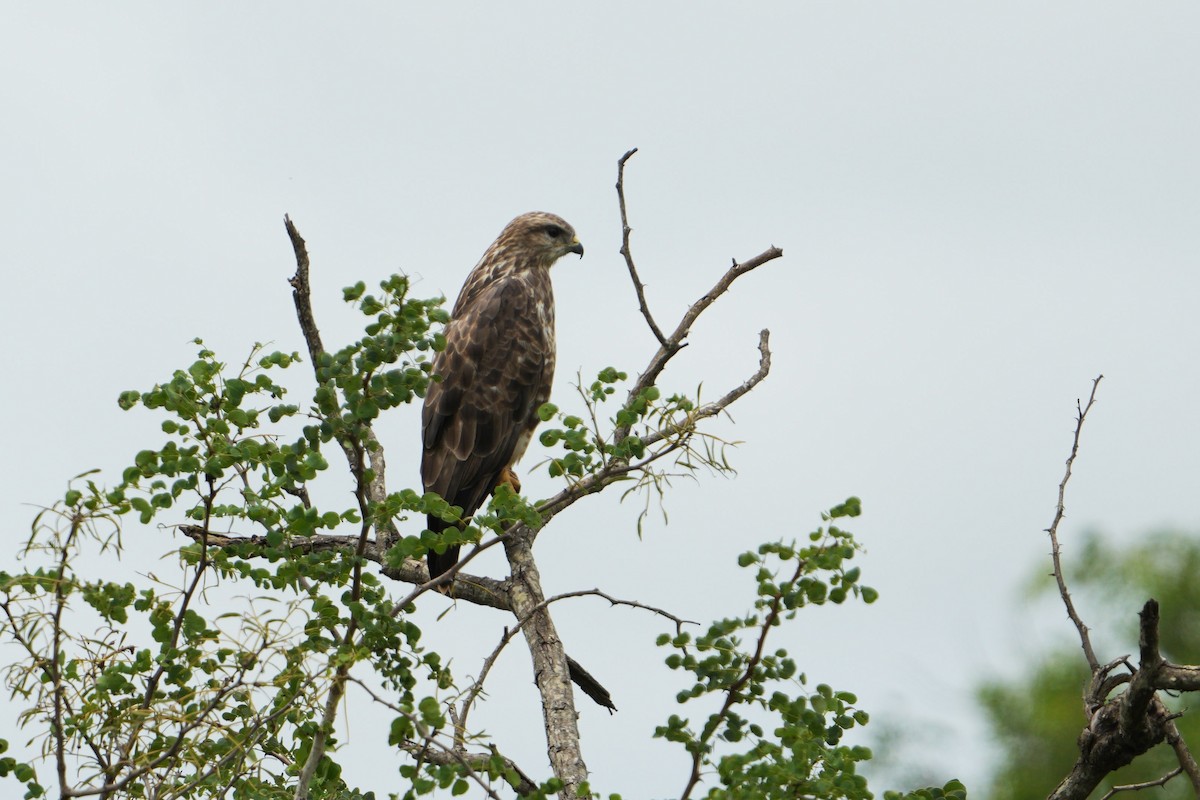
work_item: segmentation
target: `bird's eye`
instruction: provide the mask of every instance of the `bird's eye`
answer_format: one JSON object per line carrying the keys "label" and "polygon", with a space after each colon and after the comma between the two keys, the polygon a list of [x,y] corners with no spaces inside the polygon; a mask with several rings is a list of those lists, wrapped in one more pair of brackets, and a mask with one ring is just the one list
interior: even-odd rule
{"label": "bird's eye", "polygon": [[565,231],[560,227],[551,223],[545,227],[546,234],[553,239],[560,239],[565,235]]}

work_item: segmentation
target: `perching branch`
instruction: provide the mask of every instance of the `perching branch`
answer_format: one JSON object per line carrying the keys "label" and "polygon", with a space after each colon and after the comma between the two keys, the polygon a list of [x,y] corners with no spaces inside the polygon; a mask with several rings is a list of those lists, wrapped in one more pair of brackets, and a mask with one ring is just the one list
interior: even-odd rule
{"label": "perching branch", "polygon": [[[531,546],[538,532],[520,522],[507,530],[502,540],[509,561],[511,578],[477,590],[479,583],[463,574],[444,576],[454,584],[454,598],[510,610],[518,619],[517,627],[526,637],[542,702],[550,762],[556,775],[563,783],[562,797],[574,798],[587,774],[580,749],[571,678],[585,687],[594,683],[583,669],[568,659],[548,611]],[[615,459],[539,506],[542,528],[552,517],[582,497],[599,491],[630,473],[647,470],[655,460],[685,445],[700,421],[719,414],[763,380],[770,370],[769,333],[763,330],[759,339],[760,363],[755,373],[716,401],[690,410],[683,421],[672,420],[668,429],[655,430],[644,437],[647,445],[660,445],[657,450],[641,460]],[[642,313],[660,346],[629,392],[631,401],[655,383],[670,360],[683,346],[694,322],[738,277],[783,254],[775,246],[746,262],[734,262],[713,287],[686,311],[670,336],[664,335],[650,312],[629,245],[630,232],[623,183],[625,162],[633,155],[632,149],[619,160],[617,189],[622,221],[622,250]],[[387,498],[383,474],[383,449],[368,424],[363,426],[361,443],[345,435],[337,437],[353,472],[360,480],[360,499],[377,504]],[[296,256],[297,270],[291,281],[300,326],[315,367],[324,352],[311,307],[308,254],[304,242],[289,218],[286,223]],[[351,550],[361,559],[382,563],[389,542],[399,534],[389,523],[389,531],[376,531],[375,542],[363,537],[315,537],[292,544],[296,548]],[[405,563],[400,569],[384,573],[418,585],[410,600],[432,586],[423,565]],[[220,546],[246,540],[208,535],[207,544]],[[621,442],[630,434],[630,425],[621,425],[614,431],[613,442]],[[364,462],[370,453],[371,485],[362,487],[362,478],[367,475]],[[600,703],[612,706],[601,686],[597,693],[587,692]],[[477,691],[465,701],[462,717],[467,713]]]}
{"label": "perching branch", "polygon": [[540,575],[532,554],[532,536],[528,533],[520,534],[510,531],[503,541],[511,572],[510,597],[513,613],[520,619],[528,619],[522,627],[532,658],[534,678],[541,697],[549,759],[555,775],[564,784],[559,796],[566,800],[572,800],[580,795],[580,785],[587,780],[587,769],[582,756],[574,700],[566,654],[551,617],[543,603]]}

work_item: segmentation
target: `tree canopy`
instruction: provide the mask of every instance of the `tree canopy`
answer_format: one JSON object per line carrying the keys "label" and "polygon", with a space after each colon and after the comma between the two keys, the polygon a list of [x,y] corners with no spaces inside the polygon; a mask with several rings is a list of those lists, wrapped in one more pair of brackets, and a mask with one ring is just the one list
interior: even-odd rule
{"label": "tree canopy", "polygon": [[[713,401],[660,390],[660,379],[700,315],[740,277],[782,256],[777,247],[731,265],[674,326],[659,326],[649,310],[632,254],[620,180],[624,257],[644,316],[660,346],[636,375],[609,366],[579,386],[578,399],[540,408],[547,471],[562,483],[559,493],[536,503],[501,486],[487,508],[468,518],[437,495],[392,486],[374,423],[389,411],[422,397],[432,380],[431,355],[444,346],[442,299],[415,298],[404,274],[345,288],[342,297],[364,315],[363,336],[338,347],[324,345],[312,310],[307,246],[293,223],[286,221],[298,266],[290,284],[308,353],[273,351],[255,344],[247,357],[227,361],[197,338],[195,359],[149,388],[122,392],[118,405],[154,414],[164,439],[141,448],[118,477],[84,474],[35,519],[21,570],[0,575],[1,634],[20,654],[4,673],[40,758],[0,760],[0,773],[24,783],[27,797],[412,798],[432,793],[580,797],[603,791],[604,775],[588,776],[578,732],[572,682],[599,704],[613,706],[605,688],[565,651],[551,615],[556,604],[589,593],[661,616],[665,667],[686,677],[677,712],[664,719],[653,735],[681,748],[691,768],[679,776],[680,798],[871,797],[857,767],[871,752],[844,735],[869,720],[852,692],[809,680],[798,661],[771,634],[809,606],[877,599],[855,561],[861,549],[844,525],[862,512],[857,497],[835,504],[802,536],[787,531],[740,555],[729,576],[744,588],[730,613],[699,627],[663,609],[589,589],[545,597],[532,547],[561,511],[586,496],[618,486],[626,493],[666,493],[672,475],[729,470],[724,442],[706,432],[706,423],[760,384],[771,368],[768,332],[760,332],[758,369]],[[516,764],[506,753],[504,732],[485,732],[470,724],[495,658],[519,633],[528,646],[542,707],[549,764]],[[411,612],[440,586],[458,600],[512,612],[494,651],[468,676],[426,645]],[[378,784],[358,787],[343,776],[341,707],[351,699],[387,708],[394,764],[380,766]],[[116,562],[129,548],[160,548],[164,531],[174,537],[167,566],[151,575],[127,576]],[[431,581],[421,558],[450,536],[466,553],[455,569]],[[504,549],[510,573],[500,578],[469,574],[474,557],[491,546]],[[312,373],[298,402],[280,377],[303,364]],[[454,524],[440,535],[422,529],[427,514]],[[919,796],[964,795],[954,781]]]}

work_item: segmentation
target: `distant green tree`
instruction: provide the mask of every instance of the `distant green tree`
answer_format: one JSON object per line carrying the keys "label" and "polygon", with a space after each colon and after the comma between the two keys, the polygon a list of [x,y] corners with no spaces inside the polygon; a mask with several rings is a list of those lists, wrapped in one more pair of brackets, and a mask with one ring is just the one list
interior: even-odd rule
{"label": "distant green tree", "polygon": [[[1177,664],[1200,664],[1200,536],[1158,531],[1133,545],[1115,546],[1095,533],[1087,535],[1067,564],[1067,578],[1078,607],[1099,638],[1105,640],[1105,652],[1135,654],[1138,648],[1137,610],[1148,597],[1158,599],[1161,609],[1160,629],[1163,655]],[[977,693],[988,719],[1001,756],[987,793],[992,800],[1029,800],[1045,798],[1069,770],[1079,754],[1076,742],[1085,721],[1081,695],[1090,674],[1076,644],[1039,655],[1023,670],[1024,678],[987,682]],[[1179,765],[1174,753],[1166,744],[1159,745],[1128,766],[1111,774],[1092,796],[1099,797],[1113,787],[1158,779]],[[1187,696],[1171,705],[1185,714],[1176,722],[1186,742],[1200,744],[1200,713],[1189,712]],[[1191,786],[1185,777],[1178,777],[1159,790],[1155,797],[1180,798],[1194,797]],[[1041,569],[1033,591],[1041,596],[1058,591]]]}

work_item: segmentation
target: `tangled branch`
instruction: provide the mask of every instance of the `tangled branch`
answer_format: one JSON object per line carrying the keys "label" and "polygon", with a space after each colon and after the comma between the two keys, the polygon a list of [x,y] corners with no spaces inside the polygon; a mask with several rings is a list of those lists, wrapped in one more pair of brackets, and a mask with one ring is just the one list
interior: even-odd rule
{"label": "tangled branch", "polygon": [[[1200,666],[1172,665],[1161,656],[1159,641],[1159,604],[1150,598],[1140,611],[1139,662],[1135,669],[1124,656],[1101,666],[1091,643],[1088,628],[1080,616],[1069,593],[1062,566],[1058,527],[1065,514],[1065,493],[1078,452],[1083,424],[1096,399],[1096,392],[1103,375],[1095,377],[1087,404],[1077,403],[1076,426],[1051,526],[1047,529],[1052,545],[1053,573],[1067,613],[1077,631],[1092,676],[1084,696],[1087,724],[1079,740],[1080,754],[1074,766],[1050,796],[1051,800],[1084,800],[1112,772],[1128,764],[1154,746],[1165,741],[1173,747],[1180,767],[1151,782],[1114,787],[1104,798],[1120,792],[1160,786],[1180,774],[1187,774],[1200,797],[1200,767],[1181,737],[1172,715],[1158,695],[1159,690],[1200,691]],[[1123,665],[1129,672],[1112,674]],[[1124,684],[1125,690],[1111,697]]]}

